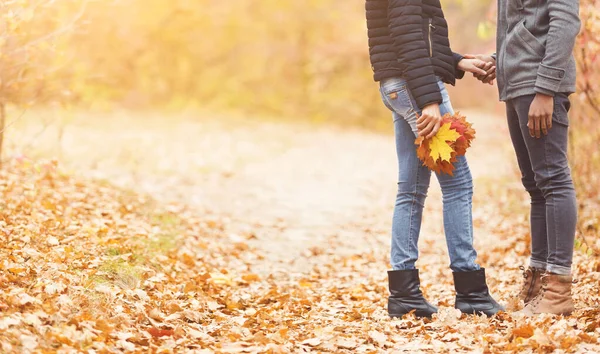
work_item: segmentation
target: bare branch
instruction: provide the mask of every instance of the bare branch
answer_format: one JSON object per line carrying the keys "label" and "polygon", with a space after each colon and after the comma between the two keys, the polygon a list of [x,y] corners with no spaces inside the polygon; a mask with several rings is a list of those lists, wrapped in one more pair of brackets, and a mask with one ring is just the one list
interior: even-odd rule
{"label": "bare branch", "polygon": [[6,55],[12,55],[20,53],[24,51],[30,47],[58,36],[67,32],[72,29],[77,22],[82,18],[85,13],[85,10],[89,1],[90,0],[85,0],[77,13],[70,22],[66,25],[58,29],[39,38],[34,39],[29,42],[10,52],[6,53]]}

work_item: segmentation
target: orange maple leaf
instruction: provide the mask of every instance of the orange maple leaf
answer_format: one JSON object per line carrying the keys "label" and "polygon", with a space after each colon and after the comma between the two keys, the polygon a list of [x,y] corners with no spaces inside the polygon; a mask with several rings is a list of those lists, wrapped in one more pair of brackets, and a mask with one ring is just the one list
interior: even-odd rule
{"label": "orange maple leaf", "polygon": [[453,176],[454,164],[458,157],[465,154],[475,136],[475,131],[463,115],[458,113],[453,115],[447,114],[442,117],[442,126],[436,135],[428,140],[423,137],[417,138],[415,142],[417,146],[416,152],[418,158],[422,161],[424,166],[437,173],[445,173]]}

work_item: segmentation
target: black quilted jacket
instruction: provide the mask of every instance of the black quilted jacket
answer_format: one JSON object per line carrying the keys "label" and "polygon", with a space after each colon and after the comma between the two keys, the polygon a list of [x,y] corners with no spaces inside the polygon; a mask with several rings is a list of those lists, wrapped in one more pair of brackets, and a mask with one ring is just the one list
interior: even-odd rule
{"label": "black quilted jacket", "polygon": [[375,82],[392,77],[400,77],[406,79],[409,88],[419,107],[423,108],[429,104],[442,102],[442,97],[437,83],[436,76],[440,77],[444,82],[454,85],[456,78],[462,78],[464,72],[457,71],[456,67],[462,56],[451,51],[448,36],[448,26],[441,7],[440,0],[366,0],[366,14],[368,31],[370,56]]}

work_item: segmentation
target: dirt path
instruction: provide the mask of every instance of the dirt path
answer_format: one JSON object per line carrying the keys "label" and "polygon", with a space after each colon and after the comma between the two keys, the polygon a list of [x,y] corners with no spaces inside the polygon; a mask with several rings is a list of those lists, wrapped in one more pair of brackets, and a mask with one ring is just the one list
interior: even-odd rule
{"label": "dirt path", "polygon": [[[265,257],[257,272],[290,271],[302,272],[311,262],[319,262],[317,255],[341,255],[368,250],[379,255],[387,254],[391,213],[396,187],[395,179],[397,168],[392,136],[359,131],[285,123],[269,123],[217,117],[209,120],[199,120],[194,117],[165,121],[163,117],[123,117],[83,117],[68,124],[63,130],[61,142],[56,137],[58,133],[53,125],[36,141],[35,149],[43,155],[60,155],[63,164],[72,169],[129,188],[146,193],[166,202],[182,202],[214,217],[231,219],[229,234],[233,240],[250,238],[251,245],[257,247]],[[511,173],[513,164],[503,118],[476,112],[467,112],[478,132],[478,138],[468,156],[477,186],[488,178]],[[442,228],[440,194],[437,182],[433,178],[421,242],[433,247],[423,247],[423,258],[445,253]],[[18,130],[24,137],[31,136],[34,126]],[[478,232],[478,242],[485,244],[486,232]]]}

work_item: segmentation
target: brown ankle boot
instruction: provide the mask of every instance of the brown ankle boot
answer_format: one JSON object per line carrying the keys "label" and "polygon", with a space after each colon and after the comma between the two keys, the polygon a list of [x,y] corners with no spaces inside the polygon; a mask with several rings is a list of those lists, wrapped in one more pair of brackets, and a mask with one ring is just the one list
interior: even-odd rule
{"label": "brown ankle boot", "polygon": [[568,316],[574,311],[574,306],[571,291],[573,281],[571,275],[561,275],[550,273],[544,273],[541,278],[542,286],[539,293],[521,312],[527,316],[532,316],[536,314],[545,313]]}
{"label": "brown ankle boot", "polygon": [[541,276],[544,271],[533,267],[526,269],[521,265],[521,269],[523,272],[524,281],[519,295],[519,299],[524,301],[524,305],[526,305],[539,294],[542,286],[541,280]]}

